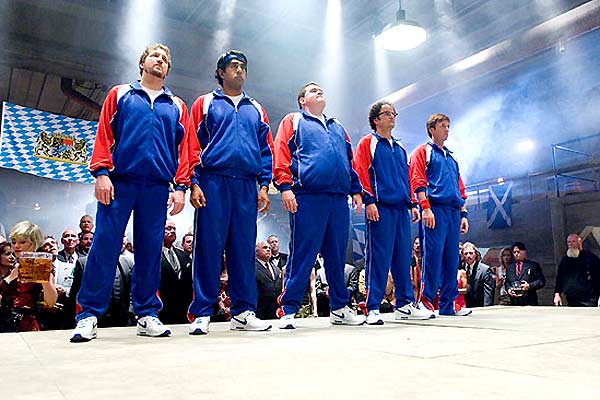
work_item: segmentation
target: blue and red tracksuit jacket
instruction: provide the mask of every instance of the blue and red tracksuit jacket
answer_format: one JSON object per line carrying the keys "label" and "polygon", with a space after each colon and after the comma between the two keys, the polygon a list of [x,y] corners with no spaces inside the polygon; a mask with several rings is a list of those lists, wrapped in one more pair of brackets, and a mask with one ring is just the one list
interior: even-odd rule
{"label": "blue and red tracksuit jacket", "polygon": [[154,184],[174,183],[180,186],[189,186],[188,167],[187,162],[188,136],[185,128],[188,116],[186,105],[167,88],[152,102],[137,80],[133,82],[113,87],[108,94],[101,111],[95,143],[90,164],[91,173],[96,177],[100,175],[108,175],[113,179],[118,179],[133,183]]}
{"label": "blue and red tracksuit jacket", "polygon": [[465,203],[466,197],[464,185],[459,172],[458,164],[452,156],[452,152],[445,147],[441,149],[430,141],[425,144],[421,145],[415,149],[411,156],[409,171],[411,189],[411,193],[417,193],[425,190],[430,204],[450,208],[461,208]]}
{"label": "blue and red tracksuit jacket", "polygon": [[244,94],[236,107],[231,99],[225,95],[219,89],[200,97],[196,100],[191,108],[188,126],[190,137],[189,163],[192,183],[198,184],[198,177],[203,173],[209,173],[247,179],[256,179],[260,186],[268,186],[272,178],[272,156],[273,142],[267,115],[263,107],[256,100]]}
{"label": "blue and red tracksuit jacket", "polygon": [[362,189],[357,175],[352,166],[353,153],[350,140],[343,126],[334,118],[325,118],[325,123],[303,111],[287,114],[280,123],[275,142],[274,183],[280,191],[291,190],[295,192],[344,194],[344,195],[361,193]]}
{"label": "blue and red tracksuit jacket", "polygon": [[373,132],[361,138],[356,149],[353,165],[358,174],[361,183],[363,187],[363,197],[365,205],[376,203],[392,207],[404,207],[409,208],[413,207],[408,176],[408,157],[406,151],[400,142],[395,139],[389,140]]}

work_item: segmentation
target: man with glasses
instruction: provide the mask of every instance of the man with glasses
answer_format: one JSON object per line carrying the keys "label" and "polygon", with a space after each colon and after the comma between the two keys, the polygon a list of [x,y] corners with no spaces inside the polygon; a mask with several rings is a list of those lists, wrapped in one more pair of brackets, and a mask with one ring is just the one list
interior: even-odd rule
{"label": "man with glasses", "polygon": [[440,290],[439,305],[439,314],[451,316],[468,316],[472,311],[454,302],[458,295],[457,277],[459,262],[459,235],[467,233],[469,227],[466,206],[466,196],[458,165],[451,152],[443,145],[448,138],[450,123],[449,117],[443,114],[432,114],[426,124],[427,133],[431,140],[417,147],[411,156],[409,171],[411,192],[416,194],[422,212],[420,229],[422,238],[423,259],[422,268],[421,302],[433,312],[433,305],[438,289]]}
{"label": "man with glasses", "polygon": [[[192,335],[208,334],[210,320],[220,287],[221,261],[225,251],[227,262],[228,286],[232,302],[232,309],[231,330],[258,331],[268,330],[272,326],[257,318],[255,314],[257,295],[254,261],[254,248],[257,232],[256,222],[257,211],[266,212],[269,208],[268,187],[272,177],[272,137],[266,112],[258,102],[243,91],[243,85],[247,76],[247,59],[243,52],[232,49],[218,58],[215,76],[221,88],[199,97],[192,106],[188,126],[191,137],[190,143],[191,203],[196,209],[195,215],[193,272],[194,276],[194,298],[188,311],[195,317],[188,331]],[[257,195],[257,182],[260,188]]]}
{"label": "man with glasses", "polygon": [[380,315],[380,305],[385,293],[390,268],[393,279],[396,299],[394,315],[395,320],[412,319],[427,319],[435,316],[432,312],[415,304],[415,299],[410,277],[411,249],[411,222],[417,222],[420,218],[416,205],[412,203],[408,175],[408,159],[406,151],[400,141],[391,136],[397,114],[392,104],[386,101],[382,101],[373,105],[369,112],[369,122],[373,132],[363,137],[358,144],[353,164],[363,188],[363,199],[367,223],[365,278],[367,296],[366,305],[368,311],[366,322],[370,325],[383,325],[383,320]]}
{"label": "man with glasses", "polygon": [[279,324],[280,329],[295,329],[294,315],[300,308],[303,296],[308,286],[312,268],[318,252],[322,254],[328,283],[331,313],[330,320],[332,324],[359,325],[364,324],[364,317],[356,315],[348,306],[350,296],[344,280],[345,258],[349,226],[348,195],[351,195],[357,214],[362,208],[362,189],[356,173],[352,167],[352,148],[346,131],[335,118],[326,117],[323,113],[326,103],[322,87],[311,81],[300,89],[297,99],[301,111],[286,115],[280,124],[275,143],[274,180],[276,186],[281,192],[283,206],[289,213],[291,233],[290,252],[285,274],[284,291],[280,299]]}

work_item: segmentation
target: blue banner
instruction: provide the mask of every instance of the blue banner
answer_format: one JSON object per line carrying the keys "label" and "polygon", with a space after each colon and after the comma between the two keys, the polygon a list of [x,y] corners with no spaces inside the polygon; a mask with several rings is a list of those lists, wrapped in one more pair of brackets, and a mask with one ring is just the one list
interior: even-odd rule
{"label": "blue banner", "polygon": [[356,266],[356,262],[365,259],[366,228],[366,222],[364,209],[359,215],[355,215],[354,210],[350,209],[351,214],[351,225],[352,252],[353,260]]}
{"label": "blue banner", "polygon": [[93,183],[94,180],[88,169],[98,122],[75,119],[4,102],[3,102],[0,150],[0,167],[12,169],[46,178],[68,181],[87,183]]}
{"label": "blue banner", "polygon": [[489,229],[503,229],[512,226],[512,181],[506,184],[489,186],[489,197],[487,207],[487,225]]}

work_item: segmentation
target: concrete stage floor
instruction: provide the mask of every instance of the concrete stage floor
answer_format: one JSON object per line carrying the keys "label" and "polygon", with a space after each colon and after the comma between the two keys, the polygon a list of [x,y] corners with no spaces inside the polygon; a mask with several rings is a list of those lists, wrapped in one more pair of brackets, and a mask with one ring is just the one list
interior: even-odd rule
{"label": "concrete stage floor", "polygon": [[444,317],[422,322],[387,322],[384,326],[332,327],[326,318],[299,320],[296,331],[285,331],[275,328],[270,332],[232,332],[226,323],[212,324],[210,335],[192,337],[187,334],[187,325],[172,326],[173,334],[170,338],[136,337],[134,328],[99,329],[97,340],[76,344],[69,343],[67,331],[9,334],[0,334],[0,400],[29,399],[114,399],[170,400],[175,399],[438,399],[600,399],[600,310],[545,307],[492,307],[476,310],[470,317]]}

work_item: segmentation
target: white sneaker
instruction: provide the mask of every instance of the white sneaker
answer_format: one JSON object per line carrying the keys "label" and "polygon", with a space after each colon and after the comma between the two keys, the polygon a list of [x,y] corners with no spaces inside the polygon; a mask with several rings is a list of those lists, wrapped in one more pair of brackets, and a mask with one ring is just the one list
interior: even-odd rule
{"label": "white sneaker", "polygon": [[346,306],[346,307],[339,309],[331,311],[330,316],[330,320],[331,324],[338,325],[351,325],[355,326],[365,324],[365,317],[356,315],[353,310]]}
{"label": "white sneaker", "polygon": [[279,328],[282,329],[295,329],[296,327],[295,319],[294,318],[294,314],[289,314],[285,315],[279,319]]}
{"label": "white sneaker", "polygon": [[248,310],[231,318],[231,322],[230,329],[233,330],[256,331],[266,331],[272,328],[272,325],[264,321],[263,321],[256,317],[254,312]]}
{"label": "white sneaker", "polygon": [[143,336],[156,337],[166,337],[171,335],[171,331],[168,326],[163,325],[161,321],[155,316],[144,316],[138,320],[137,325],[137,335]]}
{"label": "white sneaker", "polygon": [[94,315],[86,318],[79,320],[75,328],[72,332],[70,338],[70,342],[86,342],[96,338],[97,336],[97,319]]}
{"label": "white sneaker", "polygon": [[428,319],[435,318],[435,314],[428,309],[422,305],[416,307],[411,303],[407,304],[394,310],[394,316],[395,320],[403,320],[407,319],[420,320],[424,320]]}
{"label": "white sneaker", "polygon": [[465,307],[460,307],[457,311],[456,309],[454,316],[467,316],[472,314],[472,310]]}
{"label": "white sneaker", "polygon": [[372,310],[370,311],[369,311],[367,316],[366,319],[366,324],[371,325],[383,325],[384,323],[383,319],[381,317],[379,310]]}
{"label": "white sneaker", "polygon": [[467,316],[472,314],[472,310],[468,308],[462,306],[456,303],[455,303],[454,307],[455,311],[454,314],[450,314],[449,316]]}
{"label": "white sneaker", "polygon": [[205,316],[201,317],[196,317],[189,327],[189,335],[203,335],[208,334],[209,330],[210,316]]}

